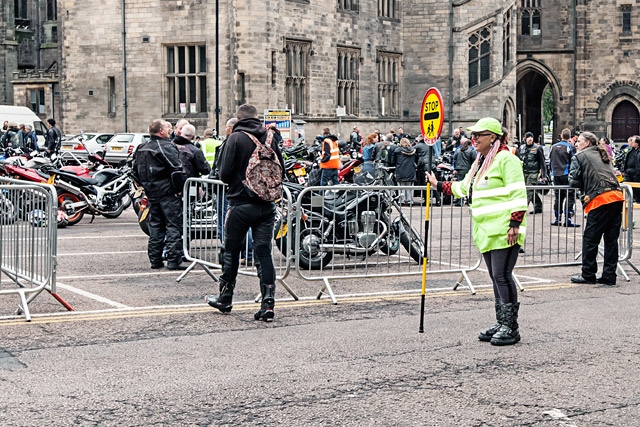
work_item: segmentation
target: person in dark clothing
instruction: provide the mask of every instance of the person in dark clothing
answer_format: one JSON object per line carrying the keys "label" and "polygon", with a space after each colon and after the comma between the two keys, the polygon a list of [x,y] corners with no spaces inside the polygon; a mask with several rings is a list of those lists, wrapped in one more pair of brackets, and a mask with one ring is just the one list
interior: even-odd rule
{"label": "person in dark clothing", "polygon": [[0,145],[5,149],[10,148],[14,149],[21,148],[21,145],[19,139],[19,129],[17,123],[13,122],[9,122],[7,129],[0,139]]}
{"label": "person in dark clothing", "polygon": [[168,139],[172,129],[171,124],[165,120],[157,119],[149,126],[150,140],[146,143],[139,145],[134,154],[132,170],[135,178],[143,187],[149,202],[149,230],[148,255],[152,269],[159,269],[165,267],[162,256],[165,245],[167,249],[167,269],[172,270],[185,270],[181,264],[183,255],[182,244],[182,199],[179,195],[182,191],[185,179],[179,157],[178,148]]}
{"label": "person in dark clothing", "polygon": [[[569,175],[569,183],[571,187],[580,188],[582,194],[581,199],[587,218],[582,241],[582,270],[580,275],[571,277],[571,282],[592,284],[599,283],[611,286],[616,284],[617,270],[619,255],[618,239],[622,223],[622,210],[624,202],[624,196],[621,190],[610,158],[606,149],[598,144],[598,138],[591,132],[582,132],[577,139],[577,145],[578,153],[572,158]],[[598,249],[601,239],[604,239],[604,258],[602,274],[600,278],[596,278]]]}
{"label": "person in dark clothing", "polygon": [[60,131],[55,126],[56,122],[53,118],[49,118],[47,122],[49,126],[45,139],[46,151],[49,156],[59,151],[61,145],[62,135]]}
{"label": "person in dark clothing", "polygon": [[173,141],[176,145],[179,151],[180,161],[182,165],[185,178],[194,177],[198,177],[209,174],[211,170],[209,164],[206,160],[203,152],[192,143],[195,135],[195,126],[188,124],[182,127],[180,136],[176,136]]}
{"label": "person in dark clothing", "polygon": [[274,317],[275,293],[275,270],[272,257],[272,242],[276,208],[275,203],[263,200],[250,193],[243,183],[249,161],[256,147],[249,134],[253,135],[262,144],[269,140],[280,164],[285,164],[278,145],[268,134],[258,117],[257,109],[249,104],[244,104],[237,108],[236,116],[238,120],[225,144],[224,150],[221,154],[219,171],[220,179],[228,185],[227,197],[229,204],[224,232],[224,251],[218,296],[206,296],[205,301],[211,306],[224,313],[232,311],[232,302],[239,265],[239,256],[244,238],[248,230],[252,230],[254,254],[258,261],[258,273],[262,297],[261,309],[253,315],[255,320],[271,321]]}
{"label": "person in dark clothing", "polygon": [[[571,162],[575,152],[575,148],[571,142],[571,132],[567,127],[561,131],[561,140],[553,144],[549,153],[550,165],[554,185],[561,185],[565,186],[569,185],[569,180],[568,176]],[[579,227],[580,225],[573,222],[574,209],[575,203],[575,190],[558,189],[554,189],[554,219],[551,225],[556,226],[560,226],[563,212],[564,212],[564,225],[568,227]]]}
{"label": "person in dark clothing", "polygon": [[36,133],[32,129],[30,124],[25,125],[25,130],[23,140],[23,147],[28,151],[38,151],[39,149],[37,137]]}
{"label": "person in dark clothing", "polygon": [[[523,170],[526,186],[538,185],[538,179],[545,182],[547,181],[546,162],[543,150],[539,145],[533,142],[533,135],[530,131],[525,134],[525,143],[520,146],[516,154],[523,164]],[[528,189],[527,194],[528,201],[533,204],[533,209],[528,213],[533,214],[541,214],[543,209],[542,200],[538,192]]]}
{"label": "person in dark clothing", "polygon": [[460,133],[459,129],[453,129],[453,134],[448,141],[444,149],[444,151],[455,151],[460,146],[461,142],[462,135]]}
{"label": "person in dark clothing", "polygon": [[[465,137],[462,137],[460,147],[454,154],[452,159],[454,170],[454,174],[458,181],[462,181],[470,169],[477,157],[477,153],[471,146],[471,141]],[[459,206],[463,205],[463,200],[460,199],[454,202]]]}
{"label": "person in dark clothing", "polygon": [[[424,197],[424,189],[426,185],[425,173],[428,167],[428,161],[430,148],[424,141],[424,140],[421,134],[420,136],[416,137],[416,143],[414,147],[416,151],[416,185],[421,188],[415,192],[414,191],[414,196],[420,197]],[[433,160],[433,154],[432,157]]]}
{"label": "person in dark clothing", "polygon": [[275,124],[273,124],[269,126],[269,131],[270,129],[273,133],[273,139],[279,147],[282,147],[283,143],[283,139],[280,131]]}
{"label": "person in dark clothing", "polygon": [[358,127],[354,126],[353,130],[350,135],[350,142],[351,148],[357,151],[360,151],[362,140],[362,136],[360,135],[360,131]]}
{"label": "person in dark clothing", "polygon": [[[416,150],[411,145],[410,141],[406,138],[402,138],[398,146],[395,151],[395,174],[398,185],[405,186],[413,186],[416,179],[416,162],[417,164]],[[413,200],[413,190],[403,190],[401,199],[401,203],[411,204]]]}
{"label": "person in dark clothing", "polygon": [[[634,136],[628,139],[629,145],[629,150],[624,161],[624,182],[640,182],[640,137]],[[640,188],[632,188],[633,193],[634,203],[640,203]]]}

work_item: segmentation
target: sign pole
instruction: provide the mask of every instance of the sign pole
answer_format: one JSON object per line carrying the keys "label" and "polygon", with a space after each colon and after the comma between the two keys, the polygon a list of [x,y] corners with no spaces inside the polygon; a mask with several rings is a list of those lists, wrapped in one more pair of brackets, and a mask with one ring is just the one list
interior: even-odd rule
{"label": "sign pole", "polygon": [[[426,173],[430,174],[432,169],[433,147],[440,136],[444,121],[444,115],[442,98],[440,92],[435,88],[430,88],[426,93],[423,100],[420,114],[421,118],[421,128],[424,141],[429,147],[429,151],[427,169]],[[427,252],[428,244],[429,228],[431,204],[431,185],[428,178],[426,183],[425,206],[424,241],[423,251],[422,270],[421,305],[419,333],[424,333],[424,320],[426,293],[427,270],[428,256]]]}

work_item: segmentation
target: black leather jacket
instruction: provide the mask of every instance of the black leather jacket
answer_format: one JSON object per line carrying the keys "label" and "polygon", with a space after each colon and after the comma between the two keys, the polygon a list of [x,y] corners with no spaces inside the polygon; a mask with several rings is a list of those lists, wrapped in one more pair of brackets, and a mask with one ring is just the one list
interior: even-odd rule
{"label": "black leather jacket", "polygon": [[193,177],[199,177],[203,175],[209,175],[211,169],[208,162],[207,162],[203,152],[190,141],[178,135],[173,141],[179,151],[180,158],[183,168],[183,172],[186,176],[186,178]]}
{"label": "black leather jacket", "polygon": [[576,154],[572,159],[568,178],[570,187],[581,188],[581,202],[586,205],[597,196],[607,191],[620,189],[620,187],[612,164],[603,162],[597,147],[590,146]]}
{"label": "black leather jacket", "polygon": [[179,159],[179,153],[177,147],[169,140],[162,139],[155,135],[151,135],[150,141],[139,145],[134,155],[133,168],[134,177],[144,188],[146,194],[150,201],[157,201],[169,196],[181,193],[185,181],[185,177],[182,171],[182,165]]}

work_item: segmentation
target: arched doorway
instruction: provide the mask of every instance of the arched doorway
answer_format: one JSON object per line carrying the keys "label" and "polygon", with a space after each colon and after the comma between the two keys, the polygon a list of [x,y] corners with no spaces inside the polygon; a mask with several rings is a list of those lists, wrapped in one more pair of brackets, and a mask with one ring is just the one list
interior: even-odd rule
{"label": "arched doorway", "polygon": [[[521,138],[527,132],[532,132],[534,135],[534,141],[544,143],[545,126],[552,122],[555,126],[555,94],[552,87],[551,89],[552,97],[551,101],[547,100],[546,102],[552,102],[550,107],[553,114],[545,119],[550,123],[545,123],[544,102],[544,98],[545,90],[550,87],[550,83],[546,76],[534,69],[530,68],[518,79],[516,93],[517,112],[519,120],[518,129]],[[551,129],[552,136],[556,133],[554,129]]]}
{"label": "arched doorway", "polygon": [[640,135],[640,113],[634,104],[627,100],[624,100],[615,107],[612,114],[612,119],[611,138],[617,142],[626,142],[629,137],[635,135]]}

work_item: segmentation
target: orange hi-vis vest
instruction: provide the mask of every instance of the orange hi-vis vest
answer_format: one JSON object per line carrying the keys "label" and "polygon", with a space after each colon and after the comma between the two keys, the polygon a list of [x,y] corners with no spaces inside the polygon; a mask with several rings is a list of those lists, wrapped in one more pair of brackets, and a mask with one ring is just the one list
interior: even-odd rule
{"label": "orange hi-vis vest", "polygon": [[324,142],[328,142],[330,146],[330,159],[326,162],[320,163],[320,169],[340,169],[340,152],[338,142],[330,139],[325,139],[323,143],[323,151],[322,156],[324,157],[325,153],[324,152],[324,146],[325,148]]}

